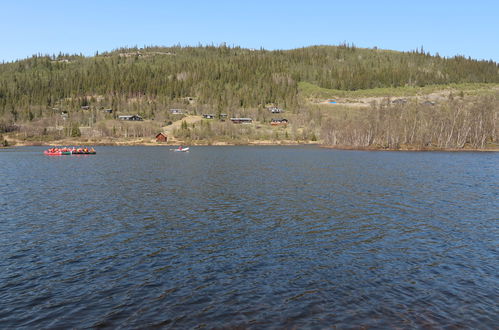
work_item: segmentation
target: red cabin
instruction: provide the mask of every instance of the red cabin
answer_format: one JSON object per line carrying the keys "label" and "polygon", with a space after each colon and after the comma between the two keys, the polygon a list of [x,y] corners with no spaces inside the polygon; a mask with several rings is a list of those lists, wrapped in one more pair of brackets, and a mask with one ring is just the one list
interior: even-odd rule
{"label": "red cabin", "polygon": [[158,133],[156,136],[156,141],[159,142],[167,142],[168,139],[166,134],[162,133]]}

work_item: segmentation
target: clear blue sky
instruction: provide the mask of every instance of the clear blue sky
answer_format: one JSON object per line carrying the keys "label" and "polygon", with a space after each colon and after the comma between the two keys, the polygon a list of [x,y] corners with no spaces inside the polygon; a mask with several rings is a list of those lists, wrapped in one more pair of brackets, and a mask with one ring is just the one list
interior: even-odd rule
{"label": "clear blue sky", "polygon": [[287,49],[313,45],[335,45],[345,41],[360,47],[374,47],[406,51],[422,47],[433,54],[438,53],[443,56],[465,55],[473,58],[499,61],[499,1],[478,0],[474,1],[446,0],[390,1],[386,0],[358,1],[310,0],[304,1],[241,0],[224,1],[210,0],[203,1],[191,0],[162,1],[156,0],[0,0],[0,61],[9,61],[30,56],[34,54],[81,53],[88,55],[124,46],[217,44],[224,43],[248,48]]}

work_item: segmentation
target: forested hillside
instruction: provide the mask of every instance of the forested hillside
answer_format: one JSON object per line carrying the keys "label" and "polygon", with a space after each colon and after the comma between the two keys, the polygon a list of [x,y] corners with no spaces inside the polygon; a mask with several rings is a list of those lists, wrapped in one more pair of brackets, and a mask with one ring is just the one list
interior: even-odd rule
{"label": "forested hillside", "polygon": [[[281,107],[294,114],[303,114],[294,121],[303,123],[308,107],[303,85],[321,90],[356,91],[378,88],[420,87],[434,85],[473,83],[499,83],[499,65],[492,61],[481,61],[460,57],[446,58],[426,54],[423,49],[410,52],[399,52],[375,49],[363,49],[348,45],[334,46],[320,46],[281,51],[254,50],[224,46],[123,48],[89,57],[64,54],[49,56],[34,56],[28,59],[0,65],[0,130],[7,131],[6,127],[34,122],[47,126],[63,113],[68,113],[70,120],[65,123],[65,132],[76,131],[79,125],[94,126],[99,120],[116,118],[117,114],[136,113],[155,122],[169,120],[169,109],[177,107],[189,109],[199,114],[203,112],[258,115],[258,120],[267,120],[260,111],[270,105]],[[103,115],[101,109],[113,109],[112,115]],[[314,136],[322,130],[316,119],[317,130],[313,131]],[[331,139],[331,135],[322,131],[322,135]],[[82,108],[91,108],[91,115]]]}
{"label": "forested hillside", "polygon": [[299,101],[297,83],[308,82],[323,88],[343,90],[354,90],[381,87],[422,86],[433,84],[464,83],[499,83],[499,64],[489,61],[477,61],[461,57],[449,58],[428,55],[421,51],[407,53],[359,48],[346,46],[313,47],[284,51],[253,50],[225,47],[184,47],[133,49],[121,49],[89,58],[59,54],[58,56],[35,56],[25,60],[0,65],[0,116],[10,112],[16,121],[33,119],[44,115],[45,110],[60,105],[61,101],[73,100],[64,106],[76,109],[89,102],[86,97],[104,96],[108,106],[124,105],[123,100],[134,98],[146,98],[160,107],[187,97],[196,98],[197,104],[203,104],[225,111],[235,108],[259,107],[272,103],[287,108],[297,106]]}

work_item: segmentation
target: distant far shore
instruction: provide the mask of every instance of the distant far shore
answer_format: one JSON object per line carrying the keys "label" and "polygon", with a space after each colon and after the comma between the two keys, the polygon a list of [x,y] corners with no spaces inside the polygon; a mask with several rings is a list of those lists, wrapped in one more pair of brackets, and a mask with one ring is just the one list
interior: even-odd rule
{"label": "distant far shore", "polygon": [[426,147],[423,148],[415,146],[406,146],[395,149],[396,148],[386,148],[373,146],[365,147],[361,147],[345,146],[337,145],[333,146],[329,145],[321,145],[322,148],[331,149],[341,150],[364,151],[388,151],[421,152],[499,152],[499,147],[493,147],[480,149],[476,148],[448,148]]}
{"label": "distant far shore", "polygon": [[9,140],[10,143],[9,148],[13,147],[32,146],[176,146],[180,145],[191,146],[227,146],[250,145],[288,146],[309,145],[321,145],[316,141],[283,141],[261,140],[239,141],[183,141],[177,140],[166,142],[157,142],[153,140],[139,139],[134,140],[132,139],[127,140],[122,139],[99,141],[94,141],[70,139],[63,139],[65,140],[42,141]]}
{"label": "distant far shore", "polygon": [[93,141],[65,139],[64,140],[48,141],[13,141],[8,147],[0,147],[4,149],[27,146],[155,146],[160,147],[184,145],[185,146],[240,146],[244,145],[249,146],[296,146],[313,145],[328,149],[362,151],[422,151],[463,152],[499,152],[499,146],[493,146],[481,149],[465,147],[463,148],[453,148],[421,147],[408,145],[397,148],[389,148],[374,146],[366,146],[329,145],[314,141],[281,141],[263,140],[241,141],[230,142],[226,141],[179,141],[177,140],[165,143],[160,143],[153,140],[138,139],[136,140],[126,140],[122,139],[110,141]]}

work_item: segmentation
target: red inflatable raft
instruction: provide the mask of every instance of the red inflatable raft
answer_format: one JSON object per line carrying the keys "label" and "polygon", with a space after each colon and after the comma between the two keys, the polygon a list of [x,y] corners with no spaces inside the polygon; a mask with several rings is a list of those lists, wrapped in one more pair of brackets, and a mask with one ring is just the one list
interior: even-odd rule
{"label": "red inflatable raft", "polygon": [[69,155],[72,153],[70,152],[54,151],[54,152],[46,150],[44,152],[45,155],[57,156],[62,155]]}
{"label": "red inflatable raft", "polygon": [[97,153],[96,152],[93,148],[89,150],[86,148],[81,148],[75,149],[77,148],[71,149],[65,148],[63,149],[54,148],[46,150],[45,149],[44,154],[50,156],[71,155],[94,155]]}

